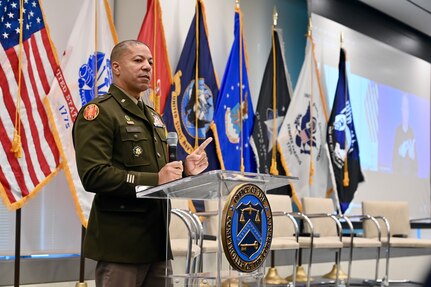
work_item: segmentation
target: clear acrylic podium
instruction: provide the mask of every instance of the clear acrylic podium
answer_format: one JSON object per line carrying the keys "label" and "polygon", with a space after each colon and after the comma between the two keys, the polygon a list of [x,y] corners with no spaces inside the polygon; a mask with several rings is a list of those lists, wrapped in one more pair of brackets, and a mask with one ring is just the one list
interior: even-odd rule
{"label": "clear acrylic podium", "polygon": [[[155,187],[137,187],[137,198],[153,198],[169,200],[174,199],[200,200],[207,201],[211,200],[216,202],[218,207],[216,214],[220,227],[223,209],[223,204],[233,188],[242,183],[251,183],[259,187],[264,192],[277,188],[288,185],[288,179],[296,179],[292,177],[282,176],[275,176],[267,174],[247,173],[242,173],[234,171],[230,171],[214,170],[194,176],[188,177]],[[250,286],[249,282],[254,282],[250,285],[259,286],[263,285],[260,280],[264,275],[264,269],[265,263],[257,270],[250,273],[239,272],[222,266],[223,252],[222,242],[219,229],[216,241],[218,245],[216,256],[216,269],[209,272],[181,273],[175,273],[170,275],[175,286],[222,286],[222,283],[228,280],[236,282],[230,286]],[[166,218],[170,218],[167,214]]]}

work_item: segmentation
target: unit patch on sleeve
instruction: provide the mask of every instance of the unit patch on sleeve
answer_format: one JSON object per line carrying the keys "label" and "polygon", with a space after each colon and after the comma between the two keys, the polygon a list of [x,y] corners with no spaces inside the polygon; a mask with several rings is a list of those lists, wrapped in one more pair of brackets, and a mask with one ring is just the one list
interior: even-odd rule
{"label": "unit patch on sleeve", "polygon": [[95,119],[99,114],[99,109],[97,105],[95,104],[90,104],[86,106],[83,113],[83,116],[86,120],[91,121]]}

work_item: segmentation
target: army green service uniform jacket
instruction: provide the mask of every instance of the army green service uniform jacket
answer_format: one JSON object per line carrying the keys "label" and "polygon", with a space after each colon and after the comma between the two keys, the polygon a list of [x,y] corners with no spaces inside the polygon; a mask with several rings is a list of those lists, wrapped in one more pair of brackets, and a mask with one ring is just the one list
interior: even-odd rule
{"label": "army green service uniform jacket", "polygon": [[[160,115],[146,105],[143,112],[126,94],[112,84],[108,93],[91,101],[80,110],[74,125],[73,132],[77,166],[80,178],[86,191],[95,193],[88,224],[84,245],[85,256],[95,260],[122,263],[135,263],[142,264],[158,262],[166,260],[166,248],[168,207],[167,201],[160,199],[137,199],[135,189],[136,185],[154,186],[158,184],[158,172],[168,161],[166,134],[165,126]],[[172,259],[172,255],[169,247],[168,258]]]}

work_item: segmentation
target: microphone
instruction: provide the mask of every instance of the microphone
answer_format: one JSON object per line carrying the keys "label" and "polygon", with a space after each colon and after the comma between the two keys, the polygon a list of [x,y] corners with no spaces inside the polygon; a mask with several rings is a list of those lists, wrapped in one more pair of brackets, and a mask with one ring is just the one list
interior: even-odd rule
{"label": "microphone", "polygon": [[177,159],[177,150],[178,136],[176,132],[168,132],[167,136],[168,152],[169,158],[169,162],[176,161]]}

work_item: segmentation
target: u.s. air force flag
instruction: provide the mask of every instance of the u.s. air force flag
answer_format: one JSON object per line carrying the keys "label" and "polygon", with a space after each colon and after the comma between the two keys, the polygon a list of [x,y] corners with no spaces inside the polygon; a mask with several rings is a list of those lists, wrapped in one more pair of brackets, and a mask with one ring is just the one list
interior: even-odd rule
{"label": "u.s. air force flag", "polygon": [[[176,72],[173,79],[173,83],[167,100],[164,112],[164,118],[168,131],[173,131],[177,132],[179,141],[177,152],[178,159],[184,159],[200,145],[207,137],[212,136],[210,129],[210,124],[213,119],[215,105],[219,90],[210,52],[206,28],[206,16],[203,2],[199,0],[196,6],[196,12],[188,32],[186,40],[181,54]],[[211,142],[206,148],[209,164],[208,170],[219,169],[219,165],[216,155],[214,142]],[[196,31],[198,29],[199,38],[197,38]],[[195,58],[198,53],[199,57]]]}
{"label": "u.s. air force flag", "polygon": [[94,194],[85,191],[81,183],[76,167],[75,154],[72,137],[72,127],[80,108],[94,98],[107,92],[112,81],[112,74],[110,62],[110,53],[114,45],[118,41],[109,6],[107,0],[85,0],[78,15],[61,62],[62,74],[58,75],[59,83],[55,82],[50,91],[48,98],[52,113],[51,118],[58,133],[56,140],[65,164],[63,165],[68,184],[79,216],[83,225],[86,226]]}
{"label": "u.s. air force flag", "polygon": [[339,70],[339,74],[333,106],[328,124],[327,139],[332,166],[334,174],[341,213],[344,214],[353,198],[359,182],[365,181],[361,171],[360,162],[358,141],[354,126],[352,109],[350,100],[346,70],[346,56],[345,51],[342,47],[340,51]]}
{"label": "u.s. air force flag", "polygon": [[253,129],[254,114],[249,87],[247,72],[247,67],[242,27],[241,10],[236,6],[235,17],[234,40],[228,60],[221,85],[219,97],[216,107],[214,118],[214,122],[211,128],[214,132],[218,155],[222,169],[229,170],[251,172],[256,172],[256,167],[255,158],[250,144],[250,140]]}
{"label": "u.s. air force flag", "polygon": [[310,34],[307,41],[304,63],[302,67],[300,73],[293,97],[283,123],[277,140],[282,154],[282,163],[288,175],[300,178],[290,182],[292,189],[292,198],[300,210],[302,210],[300,198],[308,196],[311,197],[325,197],[332,186],[329,170],[329,160],[327,152],[326,143],[327,113],[324,94],[321,86],[319,72],[317,62],[314,53],[314,44]]}

